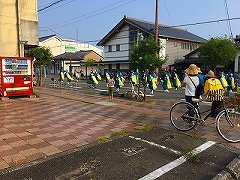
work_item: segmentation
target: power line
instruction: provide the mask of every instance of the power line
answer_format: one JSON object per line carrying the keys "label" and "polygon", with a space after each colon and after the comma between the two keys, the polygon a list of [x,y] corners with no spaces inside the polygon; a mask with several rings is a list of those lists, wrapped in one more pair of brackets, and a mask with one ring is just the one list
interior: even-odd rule
{"label": "power line", "polygon": [[[121,4],[119,5],[106,10],[103,9],[105,9],[120,3],[121,2],[125,1],[123,0],[120,1],[118,1],[118,2],[105,7],[89,13],[83,15],[69,20],[53,25],[51,26],[57,28],[58,28],[72,24],[83,20],[88,19],[95,16],[99,15],[112,10],[120,7],[131,3],[137,0],[132,0],[123,4]],[[103,10],[105,11],[100,11]],[[100,13],[95,13],[98,12]],[[89,15],[91,16],[88,16]],[[79,19],[80,18],[82,19]],[[77,19],[79,20],[76,20]],[[74,20],[76,21],[73,21]],[[73,22],[70,22],[71,21]],[[67,22],[69,23],[66,23]],[[64,24],[65,23],[67,24]],[[64,25],[61,25],[62,24]]]}
{"label": "power line", "polygon": [[[120,0],[122,1],[119,1],[103,8],[97,10],[86,14],[69,20],[67,21],[62,22],[54,25],[52,25],[52,27],[56,26],[54,29],[58,28],[75,23],[79,21],[87,19],[98,15],[106,12],[117,8],[133,2],[137,0],[132,0],[132,1],[121,4],[117,6],[113,7],[111,6],[113,6],[120,3],[121,2],[125,0]],[[228,18],[224,19],[209,21],[201,22],[186,24],[171,26],[167,26],[163,28],[178,27],[180,27],[198,25],[212,23],[216,23],[216,21],[219,25],[219,22],[226,21],[230,24],[230,21],[235,20],[239,20],[240,18],[240,17],[233,18],[229,18],[229,16],[228,12],[227,11],[227,16]],[[43,8],[38,11],[40,11],[46,9],[55,5],[65,0],[58,0]],[[70,38],[66,36],[56,32],[51,29],[47,27],[44,27],[51,31],[64,37],[68,38]],[[91,42],[95,42],[99,40],[91,40],[93,41],[88,41]],[[73,1],[67,2],[69,3],[76,0],[71,0]],[[99,13],[95,14],[93,14],[97,12],[100,11]],[[164,2],[164,3],[166,7],[165,0]],[[230,31],[232,31],[231,28],[230,26]],[[112,7],[113,8],[108,9],[110,7]],[[45,28],[43,27],[38,27],[41,28]],[[82,18],[83,19],[80,19],[78,18]],[[77,20],[76,21],[74,21],[72,20]],[[68,22],[71,21],[72,21],[74,22]],[[84,16],[86,18],[83,18]],[[67,22],[69,23],[65,24]],[[107,9],[107,10],[106,10],[103,9]],[[41,31],[43,31],[42,29]],[[225,1],[226,3],[226,0]],[[169,15],[169,12],[168,13]],[[89,15],[91,16],[88,16]],[[170,18],[171,20],[171,17]],[[64,25],[61,25],[62,24]],[[231,33],[232,35],[232,32]]]}
{"label": "power line", "polygon": [[[171,26],[167,26],[160,29],[160,30],[166,28],[178,27],[189,26],[194,25],[205,24],[218,22],[217,23],[224,21],[239,20],[240,20],[240,17],[236,17],[236,18],[225,19],[215,20],[210,21],[202,22],[187,24],[179,25]],[[55,33],[56,34],[61,35],[61,36],[66,38],[73,39],[70,37],[68,37],[57,32],[51,29],[47,29]],[[97,42],[101,40],[102,39],[97,39],[99,40],[94,40],[84,41],[83,43]]]}
{"label": "power line", "polygon": [[57,1],[56,1],[52,3],[51,3],[48,5],[38,10],[38,12],[42,11],[51,7],[52,6],[53,6],[61,2],[61,1],[65,1],[63,0],[59,0]]}
{"label": "power line", "polygon": [[[75,1],[77,0],[72,0],[69,2],[67,2],[54,8],[52,8],[48,10],[44,9],[44,11],[38,13],[40,14],[45,13],[49,11],[53,10],[60,7],[70,3],[74,1]],[[48,9],[48,8],[47,7],[47,9]]]}
{"label": "power line", "polygon": [[167,12],[172,24],[174,24],[171,17],[166,4],[165,1],[166,0],[163,0],[165,7],[167,11]]}
{"label": "power line", "polygon": [[190,26],[194,25],[205,24],[219,22],[226,21],[239,20],[240,18],[240,17],[234,17],[236,18],[231,18],[216,20],[208,21],[195,23],[185,24],[180,25],[170,26],[168,27],[177,27]]}

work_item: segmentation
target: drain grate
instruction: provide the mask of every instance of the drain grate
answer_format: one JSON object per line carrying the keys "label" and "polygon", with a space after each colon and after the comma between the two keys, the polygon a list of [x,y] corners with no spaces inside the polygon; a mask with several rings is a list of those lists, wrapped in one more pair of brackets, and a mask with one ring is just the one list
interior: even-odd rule
{"label": "drain grate", "polygon": [[136,147],[123,149],[122,152],[124,154],[128,156],[131,156],[136,154],[144,150],[145,150],[145,148],[140,146],[138,146]]}

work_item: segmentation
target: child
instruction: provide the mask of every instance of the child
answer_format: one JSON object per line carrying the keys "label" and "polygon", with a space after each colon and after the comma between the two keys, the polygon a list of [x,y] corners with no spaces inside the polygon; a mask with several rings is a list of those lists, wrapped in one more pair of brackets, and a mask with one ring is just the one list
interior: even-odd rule
{"label": "child", "polygon": [[107,85],[109,94],[109,99],[113,99],[113,91],[115,83],[115,81],[113,75],[111,75],[111,77],[108,81]]}

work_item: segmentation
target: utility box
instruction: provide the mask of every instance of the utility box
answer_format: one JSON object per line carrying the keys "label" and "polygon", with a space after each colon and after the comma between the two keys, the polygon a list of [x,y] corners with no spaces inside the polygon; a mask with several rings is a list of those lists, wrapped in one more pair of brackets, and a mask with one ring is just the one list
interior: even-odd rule
{"label": "utility box", "polygon": [[16,96],[24,96],[28,95],[29,96],[33,94],[33,62],[31,58],[23,57],[1,57],[0,55],[0,98]]}

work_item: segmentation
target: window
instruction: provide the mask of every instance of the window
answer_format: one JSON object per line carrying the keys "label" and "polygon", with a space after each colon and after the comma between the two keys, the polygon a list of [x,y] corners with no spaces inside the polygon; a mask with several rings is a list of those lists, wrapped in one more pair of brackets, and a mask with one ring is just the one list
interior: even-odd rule
{"label": "window", "polygon": [[109,52],[112,52],[112,45],[109,45],[108,48]]}
{"label": "window", "polygon": [[120,51],[120,45],[116,45],[116,51]]}
{"label": "window", "polygon": [[174,42],[174,47],[177,47],[177,42]]}
{"label": "window", "polygon": [[184,49],[184,43],[181,43],[181,49]]}
{"label": "window", "polygon": [[120,70],[120,64],[118,62],[116,65],[116,69],[119,70]]}

